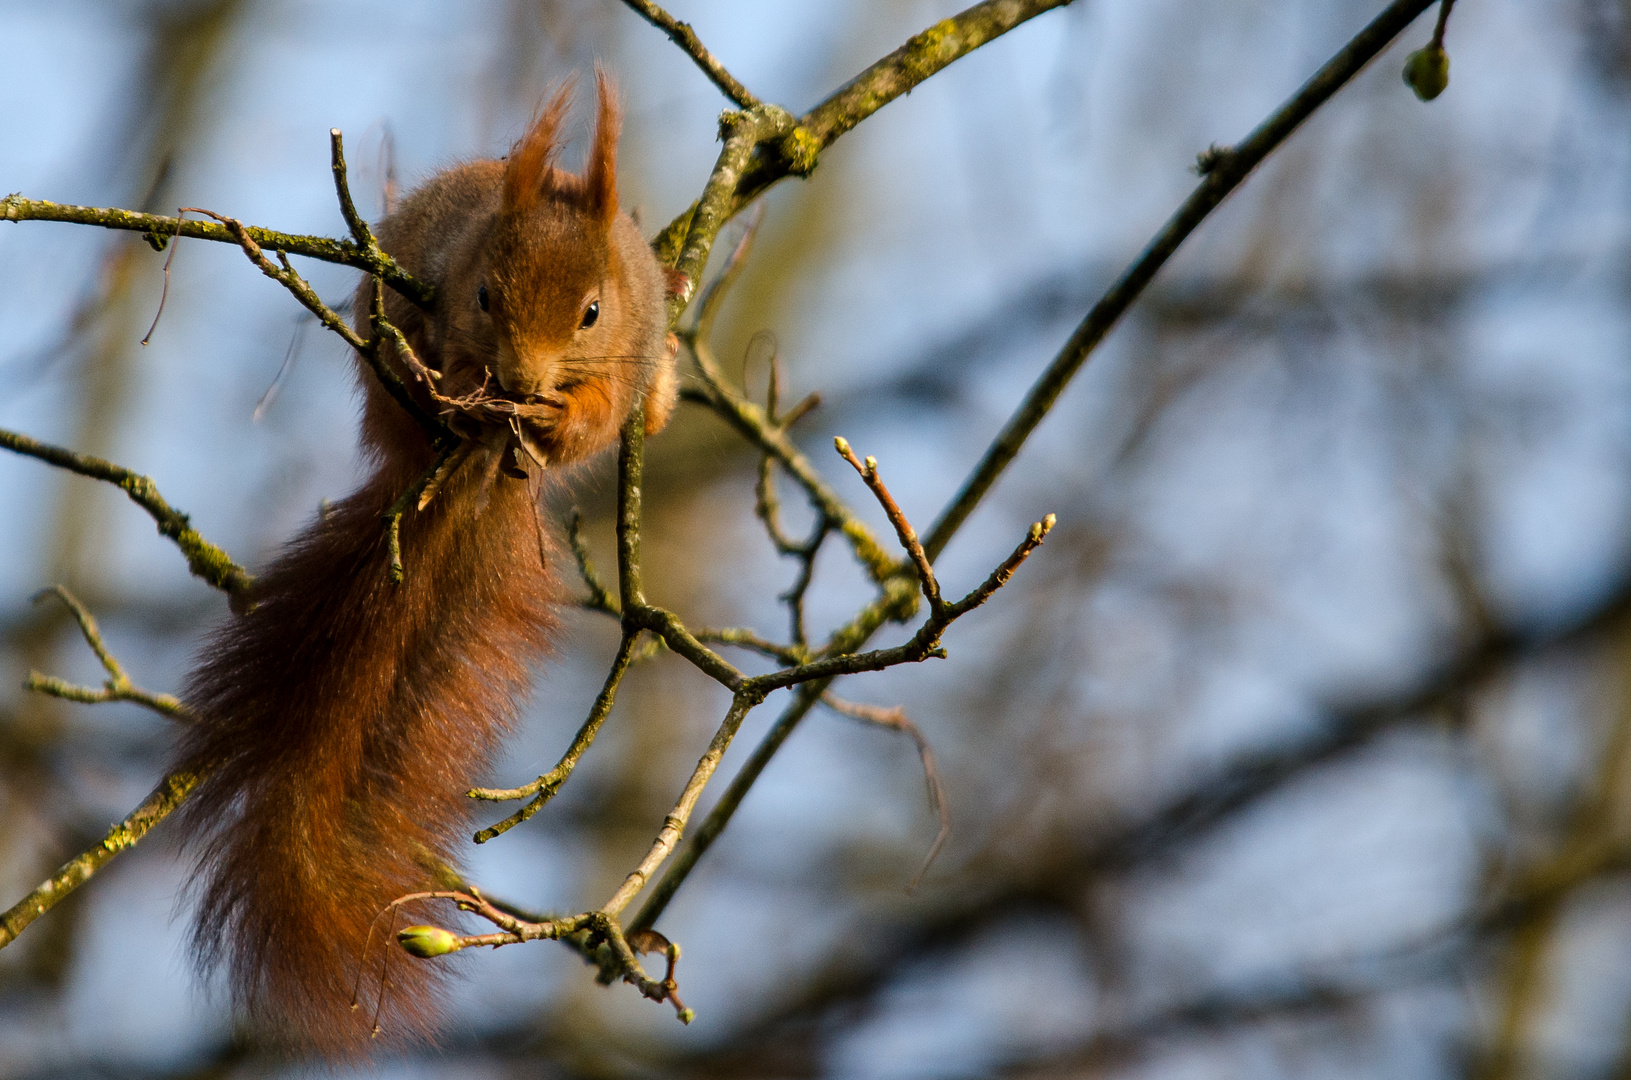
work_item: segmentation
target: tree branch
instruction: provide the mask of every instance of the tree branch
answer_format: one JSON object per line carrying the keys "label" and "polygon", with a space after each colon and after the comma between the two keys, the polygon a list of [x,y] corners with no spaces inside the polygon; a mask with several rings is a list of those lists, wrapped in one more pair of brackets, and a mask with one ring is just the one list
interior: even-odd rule
{"label": "tree branch", "polygon": [[50,878],[0,916],[0,949],[10,944],[30,924],[80,886],[117,855],[135,844],[186,799],[201,778],[191,773],[177,772],[166,776],[144,802],[125,819],[111,828],[99,844],[68,861]]}
{"label": "tree branch", "polygon": [[[745,207],[767,188],[790,175],[809,175],[823,150],[876,111],[962,57],[1042,13],[1068,4],[1071,0],[986,0],[915,35],[904,45],[868,68],[797,120],[777,141],[778,154],[760,156],[735,186],[727,218]],[[674,257],[691,226],[695,204],[667,226],[652,243],[665,262]]]}
{"label": "tree branch", "polygon": [[734,78],[700,41],[690,24],[676,20],[662,8],[649,0],[624,0],[625,4],[647,21],[665,32],[670,39],[688,55],[725,96],[744,109],[752,109],[762,102]]}
{"label": "tree branch", "polygon": [[127,701],[141,705],[172,719],[190,721],[195,718],[182,702],[172,695],[154,693],[133,685],[119,662],[106,647],[95,619],[79,600],[64,585],[54,585],[36,594],[32,601],[38,603],[50,596],[55,596],[65,604],[73,615],[87,644],[91,647],[108,676],[101,689],[73,685],[62,679],[31,670],[23,685],[25,689],[87,704]]}
{"label": "tree branch", "polygon": [[[0,220],[17,222],[31,220],[67,222],[118,230],[136,231],[166,238],[181,236],[233,244],[241,243],[223,224],[148,214],[113,208],[94,208],[25,198],[19,193],[0,198]],[[390,287],[421,308],[428,309],[435,297],[432,287],[412,277],[385,253],[371,254],[354,244],[326,237],[292,234],[254,226],[245,226],[245,233],[261,247],[354,267],[383,278]]]}
{"label": "tree branch", "polygon": [[[1086,358],[1188,234],[1313,112],[1384,48],[1434,0],[1395,0],[1237,148],[1214,155],[1204,182],[1093,309],[942,514],[922,547],[931,564],[1022,446]],[[835,677],[914,652],[919,636],[905,646],[858,656],[850,655],[887,621],[892,608],[915,599],[885,592],[847,625],[836,631],[823,651],[829,659],[766,676],[760,686],[804,684],[651,895],[631,925],[652,926],[706,849],[719,836],[761,772]],[[902,92],[964,53],[949,50],[936,68],[905,59],[932,54],[909,43],[800,119],[797,131],[825,130],[828,143],[853,125],[838,118],[861,119],[892,98],[866,92],[870,86],[885,92],[901,78]],[[986,3],[970,9],[948,23],[979,15],[987,33],[982,42],[1057,4]],[[978,605],[1002,584],[1023,555],[1018,552],[956,607]],[[772,171],[748,176],[738,188],[739,200],[746,201],[785,174]],[[757,437],[764,424],[743,423],[744,432]],[[688,212],[671,224],[669,232],[689,225]],[[830,118],[825,127],[811,119],[819,113]]]}
{"label": "tree branch", "polygon": [[219,548],[205,540],[191,525],[187,515],[169,505],[162,497],[151,479],[105,460],[37,441],[19,433],[0,428],[0,446],[69,471],[116,485],[154,519],[160,533],[174,542],[182,552],[192,573],[232,598],[235,604],[245,601],[253,578],[243,567],[235,563]]}
{"label": "tree branch", "polygon": [[1309,115],[1326,102],[1436,0],[1396,0],[1330,59],[1289,99],[1235,148],[1209,152],[1202,166],[1205,174],[1201,183],[1089,313],[1035,384],[931,530],[923,545],[930,559],[935,559],[1014,458],[1091,354],[1181,244],[1245,178],[1292,134]]}

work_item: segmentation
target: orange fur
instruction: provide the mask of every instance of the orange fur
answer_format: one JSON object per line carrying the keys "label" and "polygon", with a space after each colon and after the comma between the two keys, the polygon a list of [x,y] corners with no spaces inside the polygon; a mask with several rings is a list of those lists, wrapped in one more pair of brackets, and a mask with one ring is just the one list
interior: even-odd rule
{"label": "orange fur", "polygon": [[598,112],[593,145],[584,178],[588,205],[591,212],[601,221],[609,224],[618,211],[616,184],[616,154],[621,125],[621,115],[607,73],[597,70]]}
{"label": "orange fur", "polygon": [[502,196],[502,207],[507,212],[524,212],[537,204],[549,188],[554,172],[552,160],[557,147],[558,132],[571,99],[571,84],[569,80],[559,88],[522,138],[513,147],[506,166]]}
{"label": "orange fur", "polygon": [[[256,581],[251,611],[218,629],[189,680],[185,697],[201,720],[184,738],[182,766],[208,771],[181,818],[198,851],[196,949],[203,965],[226,964],[236,1001],[268,1029],[293,1046],[341,1058],[365,1051],[377,1009],[384,1036],[412,1040],[434,1034],[443,961],[416,961],[397,950],[388,919],[381,919],[368,948],[370,924],[392,899],[434,885],[438,865],[454,865],[469,817],[465,792],[484,771],[529,685],[529,669],[549,641],[556,588],[535,523],[542,478],[518,479],[497,469],[505,431],[466,431],[482,445],[424,509],[404,516],[401,537],[406,580],[391,584],[382,514],[434,459],[428,439],[358,363],[364,401],[361,440],[373,470],[360,489],[310,525]],[[424,362],[443,373],[441,392],[456,397],[496,376],[515,399],[550,403],[555,420],[526,424],[553,466],[580,460],[607,447],[642,393],[665,418],[673,397],[661,269],[628,217],[615,211],[616,104],[609,82],[601,75],[597,128],[585,179],[558,172],[551,162],[569,94],[552,98],[505,163],[480,161],[443,171],[411,195],[378,229],[383,248],[438,291],[428,314],[389,294],[386,309]],[[449,911],[409,905],[399,920],[447,922]],[[585,296],[599,304],[599,320],[584,328]],[[357,311],[371,310],[372,282],[358,291]],[[390,952],[389,979],[381,992],[380,970]],[[406,371],[388,347],[386,361]]]}

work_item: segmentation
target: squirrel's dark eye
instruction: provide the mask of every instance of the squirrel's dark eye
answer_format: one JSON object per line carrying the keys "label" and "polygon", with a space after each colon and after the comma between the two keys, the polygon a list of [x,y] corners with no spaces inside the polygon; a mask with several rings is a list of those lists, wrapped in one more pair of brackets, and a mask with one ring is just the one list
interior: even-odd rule
{"label": "squirrel's dark eye", "polygon": [[483,312],[489,311],[489,294],[486,286],[483,284],[478,287],[477,297],[478,305]]}
{"label": "squirrel's dark eye", "polygon": [[598,319],[598,301],[589,304],[584,313],[580,325],[580,329],[586,329],[592,327]]}

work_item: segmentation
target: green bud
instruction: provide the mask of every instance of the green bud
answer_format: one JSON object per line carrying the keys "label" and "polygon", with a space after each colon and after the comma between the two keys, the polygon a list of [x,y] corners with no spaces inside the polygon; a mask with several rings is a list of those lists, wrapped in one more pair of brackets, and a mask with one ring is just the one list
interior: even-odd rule
{"label": "green bud", "polygon": [[1447,53],[1441,45],[1430,45],[1408,55],[1403,74],[1404,80],[1413,90],[1421,101],[1430,101],[1440,95],[1448,85],[1450,62]]}
{"label": "green bud", "polygon": [[457,937],[448,930],[438,927],[426,925],[408,926],[397,933],[397,939],[402,948],[415,957],[424,958],[433,958],[457,951],[460,947]]}

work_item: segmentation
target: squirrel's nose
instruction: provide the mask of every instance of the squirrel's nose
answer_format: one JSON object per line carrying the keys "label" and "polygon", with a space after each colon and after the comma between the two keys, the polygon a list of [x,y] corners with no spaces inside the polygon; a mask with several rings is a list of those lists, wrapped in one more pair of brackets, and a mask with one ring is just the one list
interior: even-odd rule
{"label": "squirrel's nose", "polygon": [[506,393],[514,395],[536,395],[546,392],[550,387],[555,364],[552,357],[548,354],[501,348],[497,373],[499,383]]}

